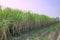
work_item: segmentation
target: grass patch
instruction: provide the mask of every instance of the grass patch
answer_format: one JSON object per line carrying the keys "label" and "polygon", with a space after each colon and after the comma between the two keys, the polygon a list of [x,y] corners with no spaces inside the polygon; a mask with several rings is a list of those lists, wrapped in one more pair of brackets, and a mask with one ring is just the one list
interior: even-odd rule
{"label": "grass patch", "polygon": [[55,25],[50,28],[51,31],[54,31],[59,27],[60,23],[59,23]]}
{"label": "grass patch", "polygon": [[41,39],[42,40],[48,40],[48,37],[46,36]]}

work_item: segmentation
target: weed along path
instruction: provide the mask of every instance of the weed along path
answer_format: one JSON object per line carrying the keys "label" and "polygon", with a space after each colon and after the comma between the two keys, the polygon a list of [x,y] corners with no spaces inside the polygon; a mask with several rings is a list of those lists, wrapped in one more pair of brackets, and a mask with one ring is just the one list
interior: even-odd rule
{"label": "weed along path", "polygon": [[59,39],[59,35],[58,37],[60,30],[60,23],[58,23],[54,25],[50,25],[52,26],[48,28],[49,27],[39,30],[41,29],[33,31],[32,31],[28,33],[22,35],[18,37],[12,37],[8,40],[58,40]]}

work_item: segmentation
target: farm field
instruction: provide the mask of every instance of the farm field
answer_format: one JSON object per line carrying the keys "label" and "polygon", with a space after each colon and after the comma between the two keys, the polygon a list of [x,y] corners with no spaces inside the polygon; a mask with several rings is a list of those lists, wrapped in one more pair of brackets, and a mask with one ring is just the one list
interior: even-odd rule
{"label": "farm field", "polygon": [[[60,26],[60,21],[58,17],[57,18],[46,16],[48,15],[42,15],[38,14],[28,11],[24,11],[16,9],[8,8],[8,7],[4,9],[3,10],[0,6],[0,40],[56,40],[56,39],[59,40],[59,38],[58,34],[59,36]],[[51,38],[52,38],[53,39],[51,39]],[[58,39],[57,39],[57,38],[58,38]]]}

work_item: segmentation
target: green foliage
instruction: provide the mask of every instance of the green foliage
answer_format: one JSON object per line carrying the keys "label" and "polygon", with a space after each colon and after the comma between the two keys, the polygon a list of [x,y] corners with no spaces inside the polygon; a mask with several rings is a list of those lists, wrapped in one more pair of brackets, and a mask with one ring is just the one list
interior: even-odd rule
{"label": "green foliage", "polygon": [[[0,9],[0,27],[4,29],[4,30],[8,28],[12,30],[14,32],[16,32],[18,31],[20,33],[22,32],[20,31],[27,32],[33,29],[44,28],[49,25],[57,23],[57,19],[55,18],[51,18],[45,15],[43,15],[35,14],[29,11],[25,12],[17,9],[13,9],[6,7],[8,8],[2,9],[4,10]],[[16,31],[15,30],[16,28]]]}
{"label": "green foliage", "polygon": [[60,23],[59,23],[54,26],[55,27],[50,28],[50,30],[54,31],[58,28],[59,28]]}
{"label": "green foliage", "polygon": [[[49,23],[50,20],[50,25],[52,21],[54,23],[56,20],[55,18],[51,18],[45,15],[38,15],[38,14],[35,14],[29,11],[28,12],[22,12],[21,10],[18,10],[18,9],[11,9],[11,8],[8,8],[9,7],[5,8],[3,11],[2,9],[0,10],[0,21],[2,21],[2,23],[3,25],[6,25],[6,23],[9,23],[6,20],[9,20],[9,22],[11,21],[15,23],[20,21],[32,21],[32,23],[36,25],[36,23],[41,23],[42,25],[45,25],[45,23]],[[5,24],[3,24],[3,22],[6,22]],[[33,22],[34,22],[34,23]],[[8,25],[8,24],[7,25]],[[47,25],[47,24],[46,25]]]}
{"label": "green foliage", "polygon": [[48,36],[47,38],[46,36],[41,39],[42,40],[48,40]]}

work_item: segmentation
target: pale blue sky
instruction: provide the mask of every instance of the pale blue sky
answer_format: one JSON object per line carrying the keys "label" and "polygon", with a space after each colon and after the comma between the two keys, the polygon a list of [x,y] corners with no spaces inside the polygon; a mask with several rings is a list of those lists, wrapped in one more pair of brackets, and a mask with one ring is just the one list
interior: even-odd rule
{"label": "pale blue sky", "polygon": [[52,17],[58,17],[56,16],[60,17],[60,0],[0,0],[0,4],[4,7],[5,7],[18,8],[18,9],[25,10],[30,10],[35,13],[35,12],[40,14],[44,14]]}

